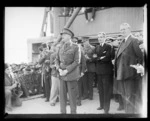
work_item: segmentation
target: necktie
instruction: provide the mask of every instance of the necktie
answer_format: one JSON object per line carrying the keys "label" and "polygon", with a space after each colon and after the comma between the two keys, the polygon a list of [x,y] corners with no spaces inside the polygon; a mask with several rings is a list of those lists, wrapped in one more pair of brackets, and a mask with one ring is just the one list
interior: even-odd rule
{"label": "necktie", "polygon": [[123,39],[122,43],[125,43],[125,39]]}

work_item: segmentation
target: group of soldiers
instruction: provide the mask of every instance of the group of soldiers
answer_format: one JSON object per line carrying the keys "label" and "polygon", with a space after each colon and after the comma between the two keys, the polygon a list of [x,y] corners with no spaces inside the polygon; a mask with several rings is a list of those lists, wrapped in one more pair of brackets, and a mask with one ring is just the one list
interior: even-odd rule
{"label": "group of soldiers", "polygon": [[[142,61],[143,57],[143,48],[139,48],[141,44],[139,40],[131,35],[130,27],[128,23],[121,24],[122,40],[126,39],[128,44],[123,46],[123,41],[119,44],[114,41],[110,39],[107,44],[107,38],[105,32],[99,32],[97,36],[98,38],[98,45],[94,46],[90,44],[89,37],[84,37],[80,38],[82,41],[79,44],[79,38],[76,37],[75,37],[73,32],[67,28],[64,28],[62,32],[60,33],[61,39],[60,41],[51,41],[47,44],[43,43],[39,48],[40,55],[38,60],[37,65],[39,65],[41,72],[38,67],[33,69],[32,76],[29,76],[28,73],[24,73],[25,78],[32,82],[35,87],[31,90],[23,92],[27,96],[31,93],[40,93],[41,90],[43,90],[43,98],[46,98],[45,102],[50,102],[50,106],[54,106],[59,100],[60,104],[60,111],[62,114],[66,114],[66,107],[69,103],[71,110],[71,114],[77,114],[77,106],[82,106],[81,102],[86,99],[93,100],[93,84],[96,79],[99,96],[99,106],[96,110],[104,110],[104,113],[108,114],[110,109],[110,104],[112,97],[114,94],[118,95],[119,105],[118,110],[125,110],[126,113],[139,113],[139,108],[142,104],[141,99],[141,75],[139,74],[143,73],[143,65]],[[21,79],[23,80],[21,72],[18,74]],[[22,69],[28,71],[28,68],[26,68]],[[36,86],[40,83],[39,87]],[[28,85],[32,85],[30,82]],[[27,88],[23,90],[28,90]],[[130,47],[129,49],[126,47]],[[24,85],[22,82],[22,86]],[[28,86],[25,87],[28,88]]]}

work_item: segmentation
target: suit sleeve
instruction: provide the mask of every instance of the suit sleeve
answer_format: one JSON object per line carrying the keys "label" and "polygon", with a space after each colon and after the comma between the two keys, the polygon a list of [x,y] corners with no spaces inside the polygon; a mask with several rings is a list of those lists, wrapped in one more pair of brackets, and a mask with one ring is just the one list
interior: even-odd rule
{"label": "suit sleeve", "polygon": [[143,61],[143,54],[140,48],[139,49],[139,45],[138,40],[135,39],[133,42],[133,48],[135,52],[135,54],[136,54],[138,58],[138,61],[141,65]]}
{"label": "suit sleeve", "polygon": [[80,64],[81,56],[81,52],[79,48],[79,46],[76,46],[74,50],[75,52],[74,56],[74,60],[72,64],[68,65],[66,68],[68,72],[68,73],[72,71],[74,68]]}
{"label": "suit sleeve", "polygon": [[115,50],[114,46],[112,46],[111,51],[111,59],[113,60],[115,57]]}
{"label": "suit sleeve", "polygon": [[58,68],[60,67],[60,62],[59,59],[60,61],[59,56],[60,47],[58,51],[56,54],[55,63]]}

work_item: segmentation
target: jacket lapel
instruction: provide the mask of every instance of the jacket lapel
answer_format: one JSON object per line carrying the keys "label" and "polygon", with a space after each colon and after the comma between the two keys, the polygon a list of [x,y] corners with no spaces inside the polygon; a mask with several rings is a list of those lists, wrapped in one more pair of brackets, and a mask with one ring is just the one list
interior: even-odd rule
{"label": "jacket lapel", "polygon": [[124,43],[123,47],[121,42],[121,46],[120,44],[119,48],[117,52],[117,57],[126,49],[131,42],[132,38],[131,40],[131,35],[130,35],[126,42],[127,43]]}
{"label": "jacket lapel", "polygon": [[103,52],[106,47],[106,45],[105,42],[103,46],[100,46],[99,44],[99,54],[103,53]]}
{"label": "jacket lapel", "polygon": [[64,53],[71,49],[71,46],[68,42],[65,46],[64,44],[64,50],[63,51]]}

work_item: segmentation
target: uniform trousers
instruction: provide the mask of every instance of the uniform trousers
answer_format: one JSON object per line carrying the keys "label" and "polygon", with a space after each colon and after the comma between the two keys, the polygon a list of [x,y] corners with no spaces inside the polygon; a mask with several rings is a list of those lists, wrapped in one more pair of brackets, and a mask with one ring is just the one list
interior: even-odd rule
{"label": "uniform trousers", "polygon": [[109,111],[111,98],[113,90],[113,81],[112,80],[113,76],[111,75],[97,75],[98,83],[99,94],[100,108],[101,106],[104,110],[104,111],[108,113]]}
{"label": "uniform trousers", "polygon": [[45,74],[45,87],[46,95],[46,99],[49,100],[50,99],[50,95],[51,85],[51,76],[49,74]]}
{"label": "uniform trousers", "polygon": [[65,81],[61,79],[60,80],[60,111],[62,114],[66,114],[67,97],[67,93],[68,91],[70,105],[71,111],[70,109],[71,113],[72,114],[76,114],[76,100],[77,96],[76,98],[77,94],[77,90],[76,92],[77,88],[77,80],[71,81]]}
{"label": "uniform trousers", "polygon": [[51,77],[51,88],[50,99],[50,103],[56,103],[57,96],[58,98],[59,96],[60,90],[59,92],[60,86],[60,81],[58,77],[52,76]]}
{"label": "uniform trousers", "polygon": [[41,81],[41,85],[43,88],[44,97],[46,97],[46,93],[45,84],[45,74],[44,73],[40,74],[42,75],[41,78],[42,78]]}

